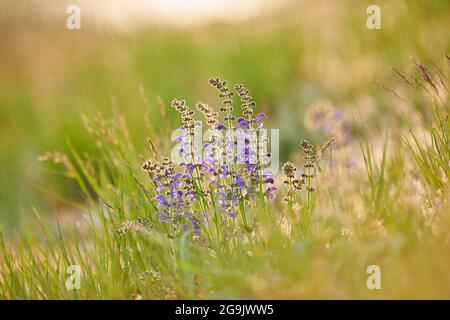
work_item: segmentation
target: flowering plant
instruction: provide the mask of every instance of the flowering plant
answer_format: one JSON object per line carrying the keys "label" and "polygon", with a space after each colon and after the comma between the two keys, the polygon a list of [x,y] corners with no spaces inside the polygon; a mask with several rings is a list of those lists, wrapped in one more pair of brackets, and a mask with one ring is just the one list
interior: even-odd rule
{"label": "flowering plant", "polygon": [[[202,144],[195,143],[197,130],[201,130],[202,122],[195,119],[196,112],[183,100],[174,99],[170,105],[181,115],[182,124],[175,140],[178,144],[177,152],[181,159],[178,164],[168,158],[146,160],[141,168],[149,174],[156,191],[155,201],[157,209],[156,214],[160,222],[167,225],[166,230],[170,236],[177,236],[191,231],[197,240],[211,237],[211,232],[208,227],[211,222],[215,225],[215,232],[220,233],[223,226],[232,230],[242,226],[246,231],[251,232],[252,225],[247,212],[258,203],[267,204],[275,198],[277,189],[274,185],[274,174],[270,167],[272,154],[267,150],[268,138],[264,129],[263,119],[268,117],[263,113],[255,114],[254,109],[256,105],[247,89],[241,84],[234,86],[235,91],[240,98],[242,114],[235,118],[232,100],[235,93],[229,89],[226,81],[214,77],[208,82],[219,91],[221,105],[218,112],[208,105],[199,101],[196,105],[196,109],[204,117],[209,128],[209,140]],[[305,170],[300,179],[294,177],[296,168],[289,162],[282,167],[286,177],[287,193],[285,199],[287,203],[286,209],[292,206],[296,194],[306,183],[307,189],[307,202],[305,207],[309,212],[312,207],[312,193],[314,189],[311,184],[317,159],[311,144],[305,140],[300,144],[305,156]],[[239,216],[240,223],[236,222]]]}

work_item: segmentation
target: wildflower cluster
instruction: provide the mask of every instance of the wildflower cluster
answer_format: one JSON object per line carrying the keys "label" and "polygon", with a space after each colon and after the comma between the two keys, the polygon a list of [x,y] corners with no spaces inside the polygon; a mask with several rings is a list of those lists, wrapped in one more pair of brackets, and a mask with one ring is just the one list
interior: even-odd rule
{"label": "wildflower cluster", "polygon": [[[255,114],[254,109],[256,105],[248,89],[240,84],[233,87],[240,99],[242,115],[236,117],[233,112],[233,93],[225,81],[215,77],[208,82],[218,90],[221,103],[218,112],[206,103],[200,102],[196,103],[196,110],[205,118],[208,129],[208,138],[198,144],[196,136],[202,129],[202,122],[195,118],[195,112],[182,100],[173,100],[171,105],[181,116],[182,122],[175,140],[177,144],[177,151],[181,159],[178,164],[165,157],[161,161],[146,160],[141,168],[148,173],[156,190],[155,201],[159,221],[165,225],[168,233],[173,236],[193,232],[197,239],[208,237],[211,231],[207,226],[213,221],[218,231],[222,225],[238,229],[241,225],[246,230],[251,230],[251,220],[248,216],[250,209],[258,204],[264,204],[274,199],[276,190],[273,174],[270,169],[272,156],[267,147],[269,140],[263,126],[264,113]],[[312,207],[312,193],[314,189],[311,181],[315,173],[315,164],[320,155],[315,153],[313,146],[304,139],[300,145],[305,161],[301,177],[296,177],[297,168],[288,161],[282,168],[286,179],[284,183],[287,187],[286,200],[290,206],[296,199],[297,193],[306,187],[308,208]],[[242,224],[236,223],[236,219],[242,222]]]}
{"label": "wildflower cluster", "polygon": [[200,102],[196,104],[197,111],[203,115],[209,128],[209,139],[199,147],[195,142],[196,130],[201,130],[201,121],[195,120],[195,112],[182,100],[174,99],[171,105],[181,116],[182,123],[175,141],[178,145],[178,150],[181,160],[177,165],[167,158],[159,162],[148,160],[144,162],[142,169],[148,172],[156,188],[155,202],[158,210],[156,214],[160,221],[168,225],[169,232],[175,235],[188,229],[200,235],[202,227],[208,225],[208,217],[212,216],[215,223],[231,221],[240,215],[244,226],[248,228],[247,210],[255,204],[256,199],[272,200],[275,196],[274,180],[269,169],[271,155],[267,150],[267,138],[265,133],[260,130],[263,126],[262,120],[266,117],[262,112],[255,117],[253,109],[257,104],[251,101],[250,92],[241,85],[236,85],[235,89],[242,102],[243,116],[236,118],[233,113],[232,99],[234,94],[229,88],[226,81],[215,78],[208,82],[218,90],[221,103],[218,113],[207,104]]}
{"label": "wildflower cluster", "polygon": [[206,224],[206,212],[201,212],[192,205],[198,200],[199,196],[195,189],[195,185],[191,174],[187,168],[181,172],[177,172],[174,165],[171,160],[167,158],[163,158],[161,163],[154,161],[146,160],[142,167],[150,176],[154,183],[157,194],[155,198],[156,204],[158,210],[156,214],[160,222],[167,224],[171,235],[176,235],[181,233],[191,228],[198,235],[202,224]]}

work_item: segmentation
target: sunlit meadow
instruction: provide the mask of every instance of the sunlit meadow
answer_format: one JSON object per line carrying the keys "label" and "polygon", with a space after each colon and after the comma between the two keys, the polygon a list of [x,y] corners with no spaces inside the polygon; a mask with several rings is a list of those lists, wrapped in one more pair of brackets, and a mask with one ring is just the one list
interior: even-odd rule
{"label": "sunlit meadow", "polygon": [[204,10],[174,1],[131,2],[127,7],[119,1],[100,1],[94,6],[80,0],[81,30],[66,29],[68,2],[6,1],[1,4],[0,41],[0,299],[9,299],[347,299],[389,299],[450,298],[450,212],[449,193],[450,157],[449,92],[450,46],[448,1],[380,1],[381,29],[370,30],[366,23],[368,2],[336,1],[250,1],[244,6],[235,1],[199,2]]}

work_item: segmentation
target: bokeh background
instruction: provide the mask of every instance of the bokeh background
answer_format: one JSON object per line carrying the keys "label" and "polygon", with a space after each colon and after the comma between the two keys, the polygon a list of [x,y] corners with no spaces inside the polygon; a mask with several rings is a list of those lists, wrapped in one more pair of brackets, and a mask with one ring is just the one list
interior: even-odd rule
{"label": "bokeh background", "polygon": [[[87,154],[95,156],[97,149],[84,128],[81,113],[92,118],[98,111],[109,117],[120,112],[128,124],[131,139],[138,153],[145,148],[146,137],[151,134],[164,141],[169,124],[176,126],[178,119],[167,107],[168,121],[159,110],[176,98],[184,98],[192,105],[199,100],[214,104],[218,100],[206,81],[213,76],[219,76],[233,83],[244,83],[252,92],[260,108],[268,114],[270,127],[281,128],[281,157],[287,160],[295,150],[298,140],[303,136],[315,141],[325,140],[326,134],[319,130],[312,130],[305,121],[305,113],[311,105],[324,100],[342,110],[351,118],[355,113],[366,117],[374,132],[383,131],[383,125],[398,112],[381,86],[392,87],[398,80],[390,68],[408,69],[411,58],[439,60],[445,51],[450,52],[450,2],[445,0],[413,1],[332,1],[328,0],[302,1],[148,0],[59,1],[53,0],[3,0],[0,4],[0,224],[10,230],[27,221],[35,205],[43,212],[68,212],[72,202],[82,201],[74,184],[55,167],[38,162],[37,157],[49,150],[67,151],[68,143]],[[78,4],[81,9],[81,30],[67,30],[66,25],[68,4]],[[367,30],[367,6],[377,4],[381,8],[382,30]],[[151,111],[148,118],[143,104],[141,88],[145,91]]]}

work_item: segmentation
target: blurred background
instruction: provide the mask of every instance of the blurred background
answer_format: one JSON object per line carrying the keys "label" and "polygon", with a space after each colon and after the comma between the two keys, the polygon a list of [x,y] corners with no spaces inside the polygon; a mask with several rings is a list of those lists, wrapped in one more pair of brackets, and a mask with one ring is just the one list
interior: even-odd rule
{"label": "blurred background", "polygon": [[[63,212],[69,210],[71,202],[80,201],[78,189],[58,168],[37,162],[38,156],[49,150],[67,151],[69,141],[77,150],[95,156],[97,151],[83,125],[81,114],[91,117],[101,111],[107,118],[118,111],[125,116],[136,151],[143,154],[147,136],[155,135],[164,143],[167,125],[160,111],[161,104],[168,105],[173,98],[184,98],[192,105],[199,100],[217,105],[216,93],[206,82],[211,76],[218,76],[232,83],[244,83],[252,92],[260,109],[269,114],[269,127],[280,128],[282,160],[292,156],[300,139],[304,137],[320,142],[327,138],[327,132],[312,129],[305,115],[308,109],[319,102],[333,105],[349,118],[356,114],[366,118],[375,130],[381,130],[389,117],[398,113],[379,84],[393,87],[398,80],[390,68],[408,69],[411,58],[440,60],[445,51],[450,52],[450,2],[446,0],[412,1],[341,1],[319,0],[312,1],[214,0],[100,0],[96,1],[34,0],[1,0],[0,9],[0,224],[11,231],[32,212],[31,204],[46,208],[43,212]],[[366,27],[367,7],[376,3],[381,9],[382,30],[370,30]],[[67,7],[71,4],[79,5],[81,12],[81,30],[70,30],[66,27]],[[143,105],[140,87],[144,90],[150,106],[151,131],[145,126]],[[167,108],[171,123],[174,127],[178,121],[177,115]]]}

